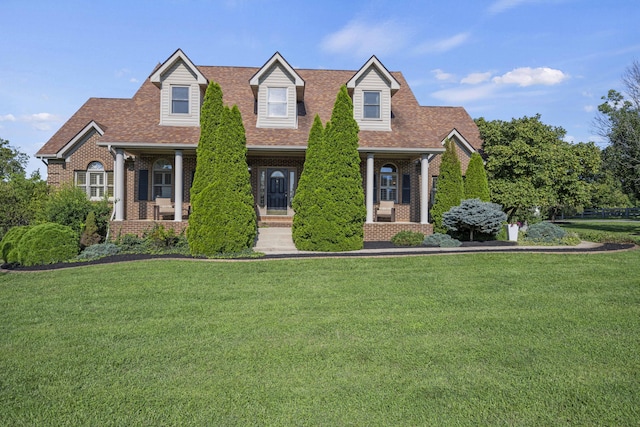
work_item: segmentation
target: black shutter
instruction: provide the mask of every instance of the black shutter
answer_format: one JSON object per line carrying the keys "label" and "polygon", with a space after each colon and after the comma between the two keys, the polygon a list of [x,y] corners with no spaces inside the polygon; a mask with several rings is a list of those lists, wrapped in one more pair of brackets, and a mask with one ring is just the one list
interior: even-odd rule
{"label": "black shutter", "polygon": [[139,170],[138,187],[138,198],[140,201],[144,201],[148,200],[148,170]]}
{"label": "black shutter", "polygon": [[403,174],[402,177],[402,203],[405,204],[410,204],[411,202],[411,189],[410,174]]}
{"label": "black shutter", "polygon": [[376,203],[377,203],[378,185],[378,183],[377,174],[374,174],[374,178],[373,193],[373,202]]}

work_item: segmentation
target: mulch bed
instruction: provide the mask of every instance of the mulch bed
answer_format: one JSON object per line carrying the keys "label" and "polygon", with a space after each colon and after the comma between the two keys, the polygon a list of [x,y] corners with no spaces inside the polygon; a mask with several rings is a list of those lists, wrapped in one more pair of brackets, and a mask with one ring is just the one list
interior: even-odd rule
{"label": "mulch bed", "polygon": [[[389,242],[365,242],[364,249],[389,249],[389,251],[362,254],[358,252],[332,253],[314,253],[278,254],[266,255],[260,258],[247,258],[235,260],[252,260],[302,258],[340,257],[363,257],[442,254],[449,253],[473,253],[482,252],[482,247],[492,247],[491,253],[513,252],[566,253],[590,253],[625,250],[633,248],[634,244],[626,244],[606,243],[592,248],[579,248],[570,246],[559,248],[553,248],[542,246],[532,247],[525,250],[513,249],[518,246],[516,242],[498,241],[488,241],[484,242],[463,242],[462,246],[453,250],[442,248],[438,251],[405,251]],[[132,261],[156,259],[198,259],[190,256],[175,254],[154,255],[150,254],[121,254],[90,261],[60,263],[26,267],[14,264],[0,264],[0,270],[25,271],[46,271],[73,267],[114,263]]]}

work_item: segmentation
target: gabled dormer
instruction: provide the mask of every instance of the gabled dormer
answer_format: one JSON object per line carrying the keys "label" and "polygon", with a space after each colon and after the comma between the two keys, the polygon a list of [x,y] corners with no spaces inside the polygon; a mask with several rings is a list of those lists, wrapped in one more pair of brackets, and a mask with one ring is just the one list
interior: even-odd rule
{"label": "gabled dormer", "polygon": [[257,122],[256,126],[266,128],[297,128],[298,104],[304,102],[304,81],[277,51],[254,75],[249,82],[253,92],[256,104]]}
{"label": "gabled dormer", "polygon": [[347,88],[352,95],[354,110],[354,117],[358,123],[361,130],[372,130],[391,131],[391,97],[399,90],[400,86],[398,82],[376,57],[372,56],[365,64],[347,83]]}
{"label": "gabled dormer", "polygon": [[160,125],[175,126],[199,126],[201,100],[203,91],[201,88],[206,88],[208,81],[182,50],[178,49],[175,53],[155,70],[150,77],[150,81],[160,88],[161,92],[159,109],[160,115]]}

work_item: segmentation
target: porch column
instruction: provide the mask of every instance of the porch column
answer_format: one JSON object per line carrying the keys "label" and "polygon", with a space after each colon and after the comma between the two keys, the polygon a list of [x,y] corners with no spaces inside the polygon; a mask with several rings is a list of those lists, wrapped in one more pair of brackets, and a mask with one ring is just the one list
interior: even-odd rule
{"label": "porch column", "polygon": [[428,154],[421,154],[421,187],[420,208],[421,224],[428,224],[428,220],[429,192],[429,175]]}
{"label": "porch column", "polygon": [[115,172],[114,170],[115,180],[114,197],[115,203],[115,221],[124,221],[125,193],[125,170],[124,149],[116,149]]}
{"label": "porch column", "polygon": [[183,161],[182,150],[175,150],[175,176],[174,180],[175,184],[175,189],[174,193],[175,205],[174,222],[182,222],[183,200]]}
{"label": "porch column", "polygon": [[366,223],[374,223],[373,219],[374,181],[374,153],[367,153],[366,185]]}

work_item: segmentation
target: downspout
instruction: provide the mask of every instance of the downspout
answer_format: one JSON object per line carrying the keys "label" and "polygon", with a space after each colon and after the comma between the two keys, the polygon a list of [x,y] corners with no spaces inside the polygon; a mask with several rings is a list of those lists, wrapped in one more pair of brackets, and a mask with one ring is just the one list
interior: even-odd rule
{"label": "downspout", "polygon": [[[105,238],[105,242],[109,242],[110,234],[110,225],[111,223],[114,219],[115,215],[115,211],[116,201],[114,200],[112,211],[109,221],[107,225],[107,232]],[[108,148],[108,150],[111,154],[115,156],[114,152],[112,151],[112,147],[109,143]],[[113,162],[113,169],[115,172],[115,159]]]}

